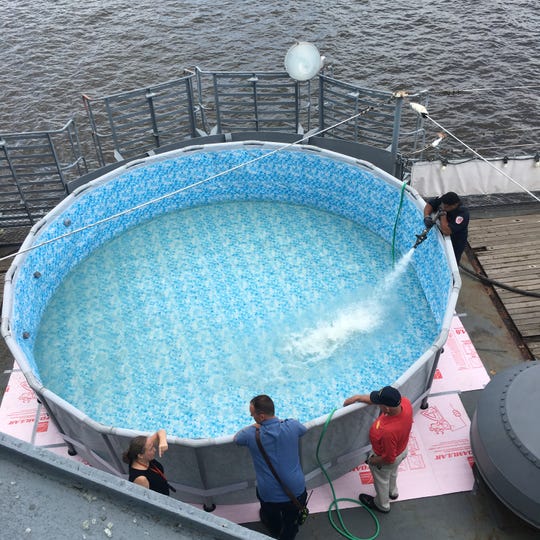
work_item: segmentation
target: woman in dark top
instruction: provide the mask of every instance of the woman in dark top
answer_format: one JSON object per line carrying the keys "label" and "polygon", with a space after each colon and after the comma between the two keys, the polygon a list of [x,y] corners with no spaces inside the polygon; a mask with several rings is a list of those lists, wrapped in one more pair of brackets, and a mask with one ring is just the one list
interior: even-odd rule
{"label": "woman in dark top", "polygon": [[123,455],[123,461],[129,465],[129,480],[148,489],[167,495],[171,489],[164,474],[163,466],[155,458],[157,444],[160,458],[168,448],[165,430],[161,429],[150,437],[142,436],[138,436],[131,440],[129,448]]}

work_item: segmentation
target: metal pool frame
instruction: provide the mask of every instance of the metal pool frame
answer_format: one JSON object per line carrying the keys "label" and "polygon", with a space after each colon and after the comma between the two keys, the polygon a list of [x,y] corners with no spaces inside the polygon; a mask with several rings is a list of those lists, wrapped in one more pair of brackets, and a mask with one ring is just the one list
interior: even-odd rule
{"label": "metal pool frame", "polygon": [[[91,465],[116,475],[126,476],[127,470],[121,456],[131,438],[137,434],[133,431],[101,424],[90,418],[45,387],[41,382],[25,351],[25,337],[13,327],[14,309],[18,309],[15,294],[17,282],[25,270],[30,277],[34,269],[25,268],[33,245],[43,240],[43,233],[53,225],[77,226],[65,216],[76,216],[69,210],[76,202],[126,173],[169,159],[193,155],[202,152],[215,152],[241,149],[286,150],[329,159],[359,170],[373,178],[373,189],[382,189],[396,195],[387,205],[395,209],[402,187],[402,182],[366,161],[312,145],[294,145],[253,140],[247,141],[189,146],[121,164],[113,170],[108,169],[89,182],[78,187],[31,230],[6,276],[2,322],[2,334],[29,383],[60,430],[69,447]],[[173,495],[183,501],[201,503],[209,509],[216,505],[255,501],[255,475],[248,449],[234,445],[233,434],[219,438],[194,440],[169,437],[169,450],[162,460],[167,470],[169,481],[178,491]],[[440,296],[440,333],[432,344],[398,380],[387,382],[397,386],[413,402],[415,409],[425,406],[438,360],[448,335],[461,283],[450,241],[437,233],[415,256],[416,271],[427,272],[423,279],[435,279],[440,285],[434,294]],[[368,430],[377,412],[376,407],[356,405],[336,410],[321,447],[319,457],[332,478],[338,477],[364,461],[369,448]],[[301,441],[301,460],[310,488],[322,484],[325,480],[316,460],[315,452],[327,415],[306,422],[308,431]],[[397,247],[403,253],[412,247],[408,242],[417,225],[421,226],[423,201],[413,188],[406,186],[404,195],[407,208],[397,235]],[[388,239],[394,222],[395,214],[379,226]],[[304,187],[309,191],[315,187],[312,181]],[[363,195],[352,190],[354,198]],[[441,264],[432,264],[435,257]],[[68,252],[65,246],[58,249]]]}

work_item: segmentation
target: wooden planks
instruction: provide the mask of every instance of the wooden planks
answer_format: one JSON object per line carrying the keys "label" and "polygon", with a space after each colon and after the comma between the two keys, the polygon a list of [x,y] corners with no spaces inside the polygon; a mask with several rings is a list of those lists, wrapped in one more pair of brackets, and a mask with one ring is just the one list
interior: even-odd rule
{"label": "wooden planks", "polygon": [[[491,279],[514,288],[540,294],[540,211],[526,215],[472,219],[469,226],[469,243],[487,275]],[[540,359],[540,298],[526,296],[495,286],[496,291],[517,328],[533,355]]]}

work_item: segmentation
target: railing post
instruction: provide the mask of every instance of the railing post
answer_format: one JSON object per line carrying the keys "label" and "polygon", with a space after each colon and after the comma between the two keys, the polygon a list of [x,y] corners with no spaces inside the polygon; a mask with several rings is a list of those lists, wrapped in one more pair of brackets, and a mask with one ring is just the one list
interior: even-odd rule
{"label": "railing post", "polygon": [[391,149],[391,153],[395,161],[397,157],[399,143],[399,139],[401,119],[402,108],[403,102],[403,97],[399,96],[395,97],[396,103],[394,113],[394,120],[392,138]]}
{"label": "railing post", "polygon": [[83,102],[89,121],[91,130],[91,134],[94,145],[99,166],[101,167],[105,166],[103,152],[99,138],[91,105],[91,99],[87,95],[83,94],[82,96]]}
{"label": "railing post", "polygon": [[253,96],[254,120],[255,118],[255,131],[259,131],[258,105],[257,96],[257,85],[258,79],[256,75],[253,75],[248,81],[252,84]]}
{"label": "railing post", "polygon": [[[73,156],[77,156],[77,160],[76,163],[79,176],[88,173],[88,168],[86,160],[82,153],[81,148],[78,131],[76,124],[73,118],[69,120],[67,126],[67,133],[70,145],[71,151]],[[81,166],[80,164],[81,160],[84,165],[84,170],[81,170]]]}
{"label": "railing post", "polygon": [[325,107],[324,84],[324,79],[322,75],[319,75],[319,130],[324,130],[326,126],[324,121],[325,115]]}
{"label": "railing post", "polygon": [[49,132],[47,132],[46,135],[47,141],[52,155],[54,159],[55,165],[59,176],[65,191],[68,195],[68,190],[67,186],[59,160],[54,143]]}
{"label": "railing post", "polygon": [[218,82],[217,74],[213,73],[214,100],[215,102],[216,126],[217,133],[222,133],[221,117],[220,104],[218,90]]}
{"label": "railing post", "polygon": [[153,100],[156,94],[149,88],[148,88],[145,95],[148,105],[151,119],[152,129],[152,135],[154,139],[154,144],[157,149],[160,145],[159,131],[158,129],[155,112]]}
{"label": "railing post", "polygon": [[[193,89],[192,78],[186,78],[185,82],[186,86],[186,92],[188,103],[189,119],[190,125],[191,137],[193,138],[197,136],[196,125],[195,111],[194,100],[194,94]],[[201,118],[202,116],[202,110],[201,112]]]}
{"label": "railing post", "polygon": [[[295,81],[295,87],[294,85],[295,93],[295,132],[299,134],[300,120],[300,107],[301,97],[299,83],[298,81]],[[311,81],[308,81],[307,84],[308,105],[307,108],[307,120],[308,118],[307,127],[308,132],[310,128],[310,116],[311,104],[310,87]]]}

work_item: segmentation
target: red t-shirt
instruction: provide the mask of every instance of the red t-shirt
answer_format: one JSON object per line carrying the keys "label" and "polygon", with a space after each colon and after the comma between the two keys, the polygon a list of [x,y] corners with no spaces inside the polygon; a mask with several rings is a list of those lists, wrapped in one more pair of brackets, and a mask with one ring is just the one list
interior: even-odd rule
{"label": "red t-shirt", "polygon": [[377,456],[381,456],[386,463],[393,463],[398,455],[402,453],[407,446],[412,425],[412,421],[413,413],[410,401],[406,398],[402,397],[401,404],[402,410],[398,415],[392,416],[381,414],[372,425],[370,429],[370,440],[372,445],[373,451]]}

